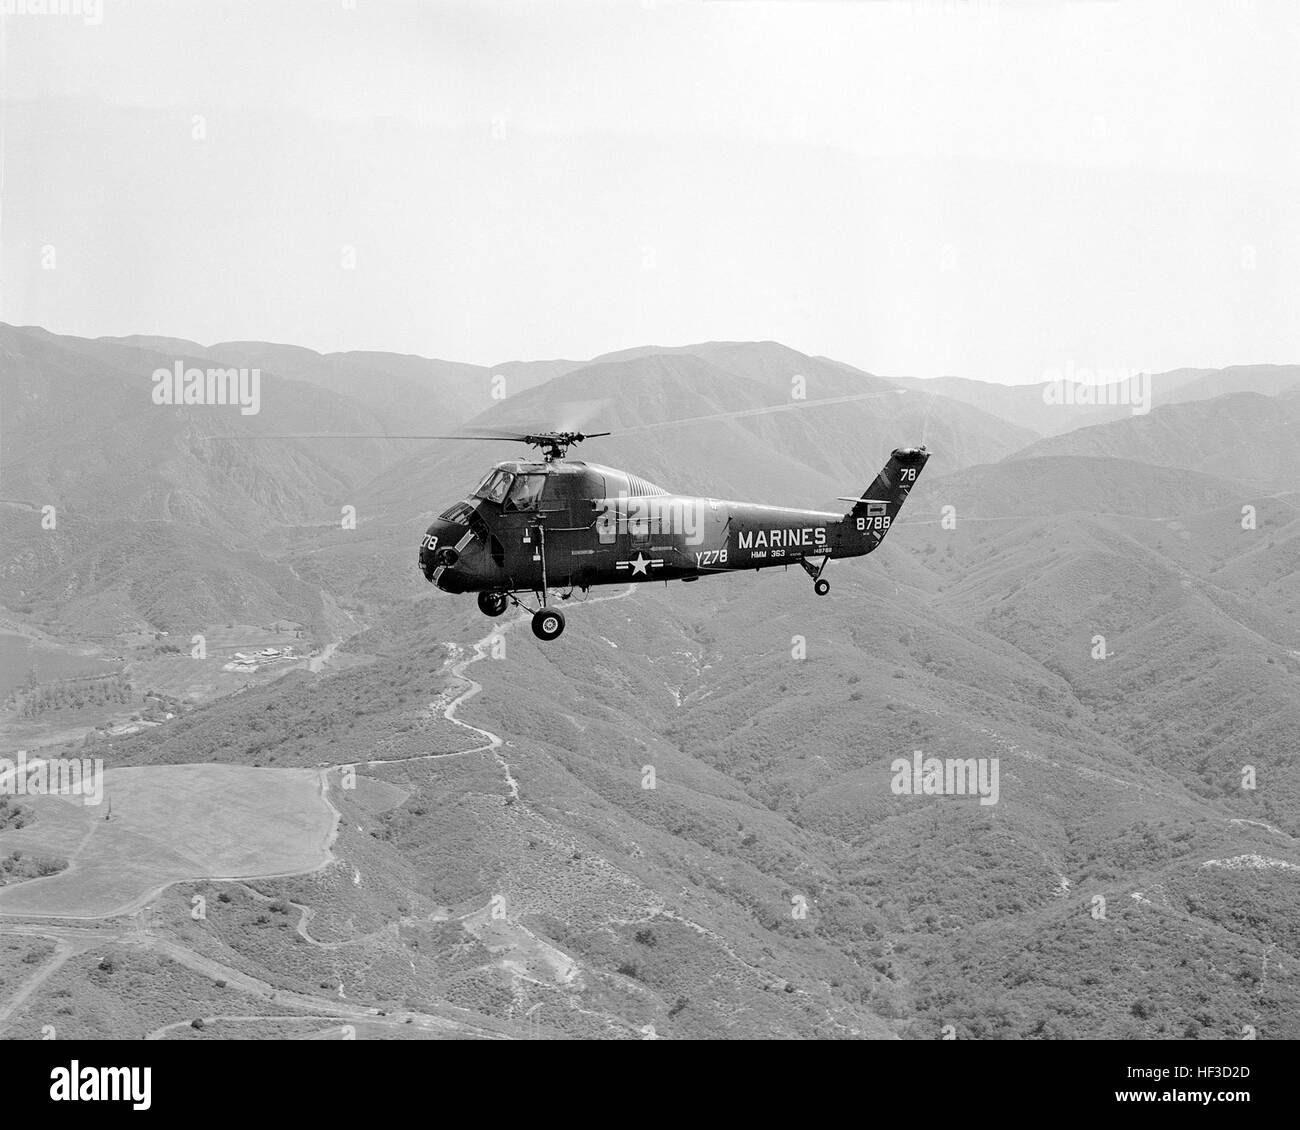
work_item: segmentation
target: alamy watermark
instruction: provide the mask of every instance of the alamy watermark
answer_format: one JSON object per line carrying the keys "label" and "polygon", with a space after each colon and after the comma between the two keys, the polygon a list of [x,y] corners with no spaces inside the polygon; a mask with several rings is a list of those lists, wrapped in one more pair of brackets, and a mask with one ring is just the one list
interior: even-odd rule
{"label": "alamy watermark", "polygon": [[59,17],[80,16],[85,26],[100,26],[103,22],[103,0],[0,0],[0,16],[54,16]]}
{"label": "alamy watermark", "polygon": [[710,503],[703,499],[672,496],[631,497],[622,494],[594,502],[599,509],[594,523],[601,544],[612,544],[620,534],[629,533],[636,539],[683,534],[687,545],[699,545],[704,539],[705,512]]}
{"label": "alamy watermark", "polygon": [[260,368],[208,368],[186,368],[179,359],[172,369],[160,368],[153,372],[152,401],[156,405],[193,406],[238,405],[243,415],[256,415],[260,410]]}
{"label": "alamy watermark", "polygon": [[999,798],[999,758],[925,758],[922,750],[915,750],[912,759],[898,758],[891,763],[891,789],[895,795],[934,795],[979,796],[979,804],[988,806],[995,805]]}
{"label": "alamy watermark", "polygon": [[1097,406],[1130,406],[1134,415],[1144,415],[1150,411],[1152,394],[1151,374],[1142,370],[1127,368],[1075,368],[1072,362],[1067,362],[1064,369],[1050,368],[1044,372],[1043,400],[1046,405]]}
{"label": "alamy watermark", "polygon": [[73,1101],[130,1102],[134,1110],[145,1111],[151,1108],[151,1067],[104,1067],[82,1066],[78,1060],[72,1059],[67,1067],[56,1067],[50,1072],[51,1085],[49,1091],[50,1099],[55,1102]]}
{"label": "alamy watermark", "polygon": [[102,758],[36,758],[28,760],[26,750],[19,750],[16,760],[0,756],[0,796],[81,796],[85,806],[99,805],[103,800],[104,771]]}

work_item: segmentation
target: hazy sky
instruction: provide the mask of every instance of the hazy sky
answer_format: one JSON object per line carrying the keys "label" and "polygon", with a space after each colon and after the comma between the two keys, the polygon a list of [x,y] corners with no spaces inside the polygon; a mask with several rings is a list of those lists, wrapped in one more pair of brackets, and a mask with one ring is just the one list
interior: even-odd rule
{"label": "hazy sky", "polygon": [[157,333],[201,340],[268,339],[328,350],[371,348],[487,363],[515,358],[582,357],[639,344],[770,338],[885,374],[958,375],[1020,383],[1062,366],[1144,368],[1300,361],[1300,3],[1241,0],[1194,3],[835,2],[391,3],[374,0],[104,3],[102,19],[23,13],[24,0],[0,0],[4,36],[0,320],[84,335]]}

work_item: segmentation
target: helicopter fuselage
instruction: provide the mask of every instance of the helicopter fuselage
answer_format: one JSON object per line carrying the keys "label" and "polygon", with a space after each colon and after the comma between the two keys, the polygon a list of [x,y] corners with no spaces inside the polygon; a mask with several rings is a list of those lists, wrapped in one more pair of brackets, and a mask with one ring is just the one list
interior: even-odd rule
{"label": "helicopter fuselage", "polygon": [[424,576],[446,592],[504,594],[535,592],[544,598],[547,588],[585,589],[600,585],[648,581],[693,581],[712,574],[799,564],[816,580],[820,594],[830,587],[819,577],[828,560],[869,554],[881,543],[930,454],[923,448],[898,449],[870,487],[848,513],[797,509],[673,494],[625,472],[577,460],[499,462],[470,497],[449,508],[429,526],[420,546],[419,563]]}

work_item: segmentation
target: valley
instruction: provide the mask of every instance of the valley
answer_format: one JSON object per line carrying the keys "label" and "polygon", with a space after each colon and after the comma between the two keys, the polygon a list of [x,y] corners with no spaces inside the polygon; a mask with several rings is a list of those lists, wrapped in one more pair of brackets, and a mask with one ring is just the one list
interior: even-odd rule
{"label": "valley", "polygon": [[[59,815],[65,799],[38,798],[30,826],[0,833],[0,852],[62,853],[71,869],[0,888],[0,1034],[185,1038],[867,1038],[1168,1039],[1300,1037],[1300,580],[1300,460],[1289,371],[1192,373],[1161,383],[1150,414],[1101,420],[1085,405],[1071,427],[1038,427],[1052,405],[947,396],[762,342],[641,350],[535,369],[507,399],[473,412],[482,371],[363,355],[328,362],[275,346],[72,340],[5,327],[6,370],[0,520],[11,553],[0,580],[4,622],[42,646],[112,658],[130,681],[129,703],[54,703],[35,719],[0,716],[0,753],[101,757],[120,806],[95,836]],[[800,569],[712,578],[698,585],[631,584],[572,596],[562,639],[541,644],[517,612],[487,621],[468,600],[433,591],[414,568],[420,530],[510,448],[501,444],[402,441],[386,456],[323,440],[213,442],[211,435],[347,431],[418,394],[436,403],[445,373],[455,372],[446,418],[483,426],[579,416],[627,433],[590,454],[676,490],[818,508],[862,490],[892,445],[926,441],[935,459],[879,553],[831,565],[832,594],[818,598]],[[264,420],[212,419],[216,409],[113,411],[142,452],[121,467],[148,488],[127,502],[89,408],[57,394],[60,371],[103,381],[127,404],[161,350],[267,365]],[[894,792],[892,762],[924,756],[999,761],[999,800]],[[295,659],[249,672],[223,671],[233,656],[293,644]],[[370,375],[364,402],[347,396],[359,364]],[[792,377],[804,379],[809,399],[789,411]],[[39,529],[46,498],[61,511],[56,529]]]}

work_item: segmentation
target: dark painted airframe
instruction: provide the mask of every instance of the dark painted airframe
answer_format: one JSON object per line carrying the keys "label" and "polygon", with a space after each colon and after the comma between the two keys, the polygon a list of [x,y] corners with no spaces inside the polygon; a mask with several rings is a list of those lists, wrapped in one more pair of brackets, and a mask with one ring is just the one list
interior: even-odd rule
{"label": "dark painted airframe", "polygon": [[564,615],[547,601],[549,588],[586,591],[593,586],[645,581],[694,580],[717,573],[798,564],[812,577],[817,595],[826,595],[830,583],[821,575],[829,559],[868,555],[882,543],[931,454],[923,447],[896,449],[869,487],[845,513],[819,512],[673,494],[628,472],[564,457],[568,446],[585,438],[579,433],[550,433],[525,438],[545,450],[543,460],[498,462],[470,496],[452,506],[430,525],[420,544],[419,565],[426,579],[448,593],[477,592],[480,609],[489,616],[500,616],[519,593],[535,593],[540,605],[533,617],[533,631],[540,639],[554,639],[564,630]]}

